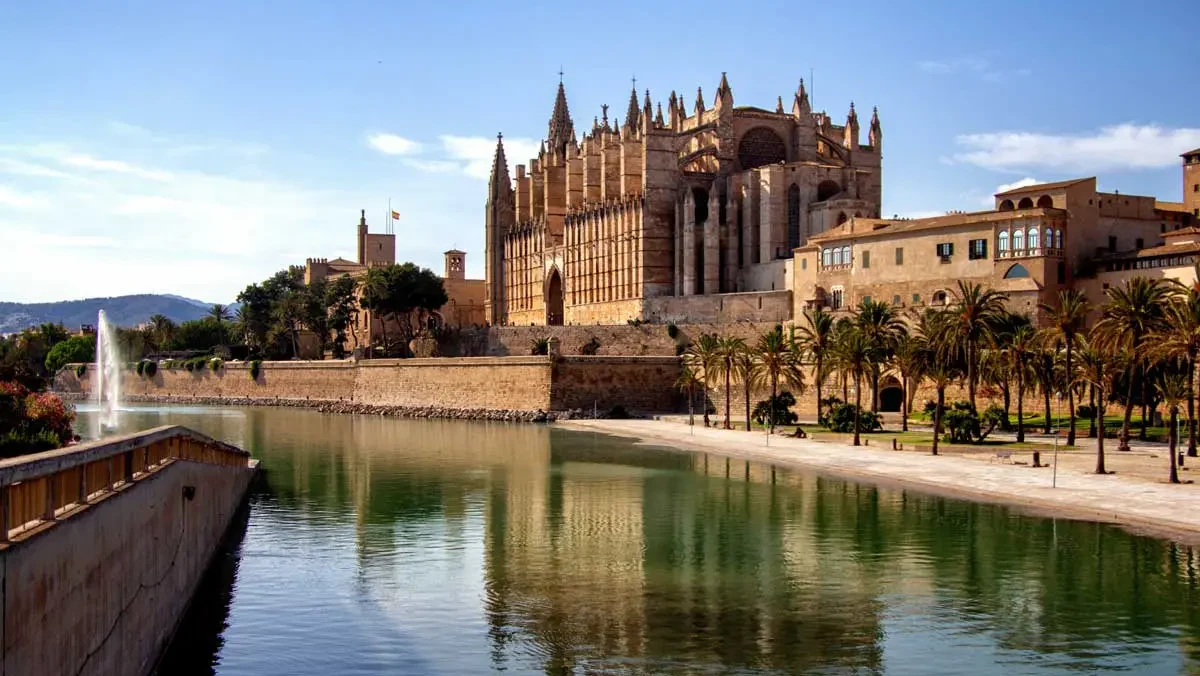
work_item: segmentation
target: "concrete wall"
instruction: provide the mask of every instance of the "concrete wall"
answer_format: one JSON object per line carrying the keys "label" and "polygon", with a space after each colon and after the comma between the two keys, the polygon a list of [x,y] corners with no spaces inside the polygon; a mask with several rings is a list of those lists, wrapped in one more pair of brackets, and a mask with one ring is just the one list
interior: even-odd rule
{"label": "concrete wall", "polygon": [[[4,576],[3,674],[51,676],[147,674],[168,643],[230,521],[241,504],[252,474],[248,468],[176,460],[116,491],[0,550]],[[193,500],[183,498],[184,485],[196,488]]]}

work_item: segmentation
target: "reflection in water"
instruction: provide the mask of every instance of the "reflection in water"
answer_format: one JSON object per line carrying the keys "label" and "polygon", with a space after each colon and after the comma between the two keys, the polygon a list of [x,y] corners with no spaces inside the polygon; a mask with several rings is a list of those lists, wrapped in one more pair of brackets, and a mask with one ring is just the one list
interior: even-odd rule
{"label": "reflection in water", "polygon": [[268,470],[268,490],[256,495],[235,571],[197,599],[194,614],[216,611],[219,621],[191,625],[169,650],[170,673],[224,674],[511,673],[1086,673],[1113,668],[1150,674],[1200,671],[1200,562],[1194,549],[1096,524],[1028,517],[1000,508],[851,483],[719,457],[651,450],[614,438],[534,426],[326,415],[289,409],[147,409],[123,416],[131,428],[179,422],[250,449]]}

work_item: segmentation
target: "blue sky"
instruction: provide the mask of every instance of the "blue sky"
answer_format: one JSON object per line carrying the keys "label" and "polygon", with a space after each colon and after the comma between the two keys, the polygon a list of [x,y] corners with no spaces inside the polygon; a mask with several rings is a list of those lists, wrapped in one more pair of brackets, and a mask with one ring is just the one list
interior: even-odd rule
{"label": "blue sky", "polygon": [[1200,145],[1199,57],[1191,30],[1200,23],[1198,2],[816,3],[541,3],[82,2],[48,1],[0,4],[0,234],[5,264],[0,267],[0,300],[39,301],[144,292],[174,293],[225,303],[247,284],[310,256],[353,256],[358,209],[380,230],[389,198],[399,212],[397,256],[441,271],[441,252],[454,246],[468,252],[468,273],[481,277],[486,174],[497,131],[504,131],[510,163],[523,162],[545,133],[561,65],[576,126],[583,129],[607,102],[622,116],[633,75],[657,102],[676,88],[690,104],[699,85],[711,100],[722,71],[727,71],[737,105],[771,106],[814,70],[813,104],[841,122],[852,100],[864,116],[877,104],[884,129],[884,214],[918,215],[985,208],[997,186],[1097,174],[1102,189],[1180,200],[1179,153]]}

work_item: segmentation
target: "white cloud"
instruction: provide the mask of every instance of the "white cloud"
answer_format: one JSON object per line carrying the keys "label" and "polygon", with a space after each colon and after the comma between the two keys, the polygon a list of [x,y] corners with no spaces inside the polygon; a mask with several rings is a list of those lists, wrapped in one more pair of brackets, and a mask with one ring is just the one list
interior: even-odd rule
{"label": "white cloud", "polygon": [[20,210],[35,210],[45,207],[45,202],[40,197],[20,191],[0,183],[0,207],[7,207]]}
{"label": "white cloud", "polygon": [[1200,128],[1166,128],[1155,125],[1137,125],[1126,123],[1103,128],[1092,134],[1060,135],[1025,132],[1000,132],[960,135],[955,142],[967,150],[953,157],[956,162],[971,164],[989,169],[1014,170],[1036,167],[1092,173],[1114,169],[1148,169],[1169,167],[1179,163],[1179,153],[1200,145]]}
{"label": "white cloud", "polygon": [[380,152],[391,155],[410,155],[420,153],[422,144],[393,134],[380,133],[369,136],[367,140],[369,146]]}
{"label": "white cloud", "polygon": [[71,174],[39,164],[10,158],[0,157],[0,173],[5,173],[24,176],[47,178],[69,178]]}
{"label": "white cloud", "polygon": [[[464,173],[475,178],[485,180],[489,178],[496,148],[496,139],[485,137],[468,137],[449,135],[441,135],[440,139],[447,155],[459,163]],[[504,138],[503,142],[505,149],[505,155],[509,165],[510,176],[515,174],[515,164],[526,164],[529,159],[536,157],[540,148],[540,142],[531,139],[517,138]]]}
{"label": "white cloud", "polygon": [[939,75],[967,75],[979,78],[987,82],[1000,82],[1016,77],[1027,77],[1031,72],[1029,68],[1004,68],[996,66],[987,58],[980,56],[967,56],[942,60],[926,60],[918,62],[917,67],[927,73]]}
{"label": "white cloud", "polygon": [[424,172],[431,173],[446,173],[459,171],[463,166],[458,162],[447,160],[421,160],[410,158],[406,158],[402,161],[407,165]]}
{"label": "white cloud", "polygon": [[143,168],[123,161],[98,158],[87,154],[71,153],[57,159],[65,165],[78,168],[134,175],[139,177],[157,181],[167,181],[172,179],[171,173],[159,170]]}

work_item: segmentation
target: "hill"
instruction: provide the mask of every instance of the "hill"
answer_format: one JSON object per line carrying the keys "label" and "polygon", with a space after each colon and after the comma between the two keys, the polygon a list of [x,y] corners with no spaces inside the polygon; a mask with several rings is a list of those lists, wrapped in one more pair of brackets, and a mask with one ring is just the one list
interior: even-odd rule
{"label": "hill", "polygon": [[148,320],[151,315],[164,314],[177,323],[206,316],[211,304],[178,296],[153,294],[140,294],[114,297],[28,304],[5,302],[0,302],[0,334],[7,334],[46,322],[60,323],[70,330],[75,330],[82,324],[95,324],[99,310],[104,309],[112,323],[124,327],[132,327]]}

